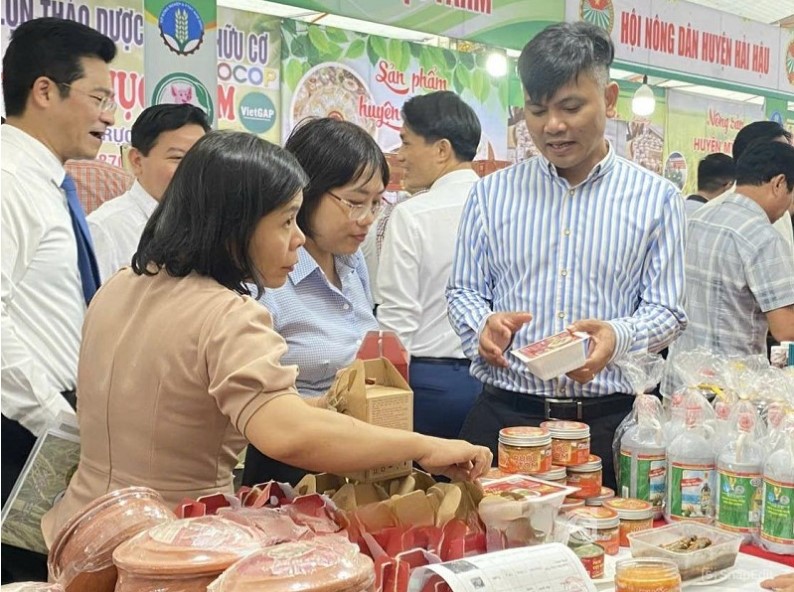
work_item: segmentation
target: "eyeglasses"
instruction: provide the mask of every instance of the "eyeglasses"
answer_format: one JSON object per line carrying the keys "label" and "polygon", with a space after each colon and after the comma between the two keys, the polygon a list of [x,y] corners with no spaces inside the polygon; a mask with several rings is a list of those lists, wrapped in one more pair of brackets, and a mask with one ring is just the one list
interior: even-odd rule
{"label": "eyeglasses", "polygon": [[341,204],[347,208],[349,219],[360,222],[364,220],[370,214],[375,218],[384,204],[383,197],[379,198],[370,205],[365,204],[353,203],[339,196],[328,190],[327,193],[334,198]]}
{"label": "eyeglasses", "polygon": [[117,108],[117,104],[112,96],[100,96],[75,88],[70,83],[65,83],[55,82],[58,86],[70,88],[71,90],[87,96],[98,102],[98,106],[101,112],[114,113]]}

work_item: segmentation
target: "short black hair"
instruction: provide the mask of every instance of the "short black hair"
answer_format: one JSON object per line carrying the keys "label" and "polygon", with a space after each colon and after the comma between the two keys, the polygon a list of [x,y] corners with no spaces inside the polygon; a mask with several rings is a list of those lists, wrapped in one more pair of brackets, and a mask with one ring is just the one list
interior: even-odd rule
{"label": "short black hair", "polygon": [[296,160],[289,152],[252,134],[232,131],[211,131],[200,139],[182,159],[160,202],[145,227],[131,265],[136,274],[154,275],[163,268],[170,276],[183,277],[191,273],[212,277],[226,287],[242,294],[251,294],[246,282],[255,283],[259,295],[264,287],[249,256],[249,246],[258,223],[264,216],[286,204],[306,185],[308,179]]}
{"label": "short black hair", "polygon": [[187,125],[199,125],[205,132],[209,132],[211,128],[206,115],[202,109],[190,104],[159,104],[144,109],[134,123],[131,130],[131,145],[146,156],[155,145],[160,135],[165,132],[179,129]]}
{"label": "short black hair", "polygon": [[778,140],[784,137],[789,143],[792,138],[791,133],[778,123],[773,121],[757,121],[744,126],[737,134],[734,140],[732,148],[732,153],[734,161],[738,161],[746,148],[752,143],[759,140]]}
{"label": "short black hair", "polygon": [[402,112],[403,124],[426,141],[431,143],[446,138],[450,143],[458,160],[466,162],[474,160],[481,137],[481,124],[474,110],[456,94],[450,91],[438,91],[423,95],[414,96],[403,105]]}
{"label": "short black hair", "polygon": [[572,23],[560,23],[548,26],[524,46],[518,61],[518,71],[524,88],[531,101],[540,104],[552,97],[558,90],[572,81],[576,81],[581,73],[592,75],[605,84],[609,76],[609,68],[614,58],[614,46],[607,32],[598,26],[583,21]]}
{"label": "short black hair", "polygon": [[736,164],[736,186],[746,185],[751,186],[760,186],[770,181],[773,177],[783,174],[786,179],[788,190],[794,189],[794,147],[786,143],[767,139],[754,141],[745,149]]}
{"label": "short black hair", "polygon": [[698,190],[710,192],[716,191],[735,180],[735,164],[733,158],[727,154],[719,153],[712,153],[703,158],[698,164],[697,177],[697,182]]}
{"label": "short black hair", "polygon": [[308,237],[313,237],[313,230],[310,223],[323,195],[334,188],[338,188],[365,177],[367,182],[375,176],[380,174],[384,187],[388,185],[390,174],[385,156],[375,140],[362,128],[350,122],[324,117],[326,118],[308,118],[300,122],[293,130],[285,144],[285,148],[294,155],[310,179],[303,193],[303,204],[298,214],[297,221],[299,226]]}
{"label": "short black hair", "polygon": [[33,19],[22,24],[14,31],[3,59],[3,75],[2,84],[6,115],[19,116],[23,115],[31,88],[36,80],[43,76],[57,83],[62,98],[68,96],[70,89],[67,85],[83,77],[84,73],[80,59],[85,57],[102,59],[106,63],[110,63],[116,55],[116,46],[110,38],[79,22],[51,17]]}

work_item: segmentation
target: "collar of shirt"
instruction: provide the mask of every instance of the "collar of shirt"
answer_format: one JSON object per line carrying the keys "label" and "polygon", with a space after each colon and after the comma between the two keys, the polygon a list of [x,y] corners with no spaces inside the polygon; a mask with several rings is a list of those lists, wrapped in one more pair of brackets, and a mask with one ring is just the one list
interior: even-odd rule
{"label": "collar of shirt", "polygon": [[6,157],[6,151],[11,148],[8,153],[15,162],[20,163],[31,162],[36,163],[36,170],[45,172],[48,178],[58,187],[62,185],[66,172],[62,164],[55,154],[40,141],[22,130],[12,125],[4,124],[2,132],[4,143],[4,161]]}
{"label": "collar of shirt", "polygon": [[134,202],[140,209],[148,219],[152,214],[158,205],[158,201],[151,196],[140,184],[137,179],[129,191],[130,196]]}
{"label": "collar of shirt", "polygon": [[[582,185],[591,181],[607,173],[614,167],[616,155],[610,142],[605,139],[608,149],[607,155],[592,169],[584,181],[578,185]],[[537,156],[545,166],[541,167],[542,171],[552,177],[565,180],[559,174],[555,166],[541,154]]]}
{"label": "collar of shirt", "polygon": [[755,214],[764,218],[768,221],[768,216],[761,206],[756,202],[750,198],[738,192],[732,192],[724,195],[724,203],[731,203],[745,208],[751,211]]}
{"label": "collar of shirt", "polygon": [[698,194],[691,194],[685,199],[695,202],[703,204],[707,203],[708,200],[704,197]]}
{"label": "collar of shirt", "polygon": [[[321,272],[319,265],[307,250],[302,246],[298,252],[298,261],[294,269],[289,275],[291,283],[296,286],[316,271]],[[352,270],[355,268],[357,254],[351,255],[335,255],[334,259],[338,272],[340,264]]]}
{"label": "collar of shirt", "polygon": [[480,178],[474,170],[470,169],[463,169],[450,172],[440,177],[431,185],[430,189],[420,193],[426,193],[427,191],[436,190],[451,184],[472,181],[476,181]]}

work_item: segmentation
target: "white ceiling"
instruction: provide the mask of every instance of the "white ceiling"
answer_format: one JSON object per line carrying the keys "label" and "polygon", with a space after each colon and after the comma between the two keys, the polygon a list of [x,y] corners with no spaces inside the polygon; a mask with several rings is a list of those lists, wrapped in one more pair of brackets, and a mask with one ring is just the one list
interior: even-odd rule
{"label": "white ceiling", "polygon": [[[448,40],[434,35],[329,14],[310,11],[264,0],[218,0],[218,5],[277,16],[290,18],[371,34],[434,45],[448,46]],[[782,21],[784,26],[791,26],[794,21],[794,0],[686,0],[691,2],[740,16],[746,19],[760,21],[770,24]],[[745,101],[757,104],[763,104],[763,97],[746,93],[719,89],[687,83],[671,79],[649,78],[649,83],[653,85],[738,101]],[[635,73],[613,69],[612,76],[617,79],[641,81],[641,77]],[[508,50],[508,55],[517,56],[519,52]],[[789,102],[789,109],[794,111],[794,102]]]}

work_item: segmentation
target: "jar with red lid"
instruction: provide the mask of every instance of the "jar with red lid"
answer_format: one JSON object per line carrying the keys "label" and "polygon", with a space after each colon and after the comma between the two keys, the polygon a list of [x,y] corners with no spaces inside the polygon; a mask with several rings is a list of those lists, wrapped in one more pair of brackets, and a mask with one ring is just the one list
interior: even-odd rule
{"label": "jar with red lid", "polygon": [[615,511],[607,508],[599,507],[586,507],[570,510],[567,514],[570,523],[581,530],[594,542],[603,547],[606,554],[615,555],[619,552],[619,517]]}
{"label": "jar with red lid", "polygon": [[552,440],[552,464],[560,466],[572,466],[587,463],[590,455],[590,428],[586,423],[571,421],[547,421],[541,423],[541,427],[546,429],[550,432]]}
{"label": "jar with red lid", "polygon": [[629,542],[627,537],[629,533],[652,529],[653,525],[653,521],[654,507],[652,503],[647,501],[629,498],[614,498],[604,502],[604,507],[614,510],[620,519],[619,534],[620,547],[630,547]]}
{"label": "jar with red lid", "polygon": [[590,455],[588,461],[580,465],[571,466],[567,467],[567,485],[571,487],[575,487],[580,490],[571,494],[571,498],[584,499],[599,496],[602,486],[602,462],[601,458],[595,455]]}
{"label": "jar with red lid", "polygon": [[499,431],[498,448],[498,461],[499,469],[506,473],[519,473],[527,475],[535,473],[542,473],[550,470],[552,466],[551,458],[552,446],[550,432],[544,428],[528,426],[507,427]]}

